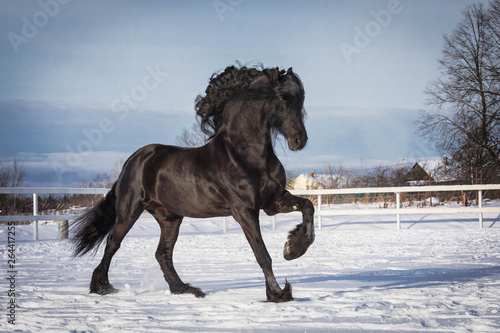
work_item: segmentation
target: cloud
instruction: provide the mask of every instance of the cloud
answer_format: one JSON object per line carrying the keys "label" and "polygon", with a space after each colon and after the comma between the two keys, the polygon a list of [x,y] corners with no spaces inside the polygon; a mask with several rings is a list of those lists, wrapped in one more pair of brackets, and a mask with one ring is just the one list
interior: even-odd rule
{"label": "cloud", "polygon": [[416,110],[394,109],[383,109],[316,107],[309,107],[306,125],[309,136],[308,146],[315,150],[317,154],[326,155],[339,155],[345,158],[388,160],[395,160],[410,154],[415,141],[420,139],[416,134],[413,122],[417,116]]}
{"label": "cloud", "polygon": [[110,172],[116,160],[127,157],[137,149],[151,143],[173,144],[182,127],[190,128],[194,121],[194,114],[149,109],[138,107],[126,114],[114,112],[109,106],[87,103],[74,104],[21,100],[0,100],[0,156],[5,161],[12,160],[15,156],[24,163],[28,171],[28,180],[34,184],[74,186],[81,179],[91,179],[98,173]]}
{"label": "cloud", "polygon": [[89,151],[113,151],[130,152],[144,145],[155,142],[162,143],[173,143],[181,128],[186,127],[190,128],[195,119],[194,114],[175,112],[170,113],[166,110],[158,110],[138,107],[127,113],[117,112],[106,105],[55,103],[17,100],[11,101],[0,100],[0,133],[2,141],[0,148],[0,156],[8,157],[24,152],[50,153],[57,152],[72,152],[79,153]]}
{"label": "cloud", "polygon": [[130,153],[117,152],[113,151],[99,151],[86,154],[50,153],[43,154],[31,153],[20,153],[17,157],[22,163],[27,173],[27,181],[29,186],[57,186],[74,187],[79,181],[84,180],[90,181],[98,174],[102,174],[106,173],[112,175],[115,164],[121,160],[124,161],[130,156]]}

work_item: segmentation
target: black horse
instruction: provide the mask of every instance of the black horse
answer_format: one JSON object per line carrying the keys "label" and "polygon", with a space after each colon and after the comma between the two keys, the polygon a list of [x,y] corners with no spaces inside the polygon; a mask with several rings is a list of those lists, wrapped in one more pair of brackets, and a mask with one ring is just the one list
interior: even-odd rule
{"label": "black horse", "polygon": [[262,238],[259,223],[259,212],[262,208],[268,215],[298,211],[302,211],[303,221],[290,232],[283,253],[285,259],[290,260],[302,256],[314,240],[313,205],[309,200],[291,195],[285,188],[286,182],[285,172],[273,149],[274,136],[279,132],[285,137],[292,151],[301,150],[308,140],[304,124],[304,91],[301,81],[291,68],[286,71],[278,69],[252,68],[229,66],[222,73],[212,76],[204,96],[198,96],[195,107],[203,131],[212,136],[207,144],[198,148],[185,148],[154,144],[139,149],[125,163],[118,179],[104,199],[94,208],[80,216],[72,225],[75,256],[82,255],[99,246],[107,235],[107,243],[102,260],[94,271],[90,285],[90,292],[103,295],[118,291],[108,282],[108,272],[111,260],[125,236],[144,210],[152,214],[160,225],[161,234],[156,257],[173,294],[191,293],[198,297],[204,297],[205,293],[201,290],[183,282],[174,269],[172,255],[183,217],[201,218],[232,215],[241,227],[265,276],[267,300],[273,302],[284,302],[293,300],[290,284],[286,280],[284,290],[279,287],[272,270],[272,262]]}

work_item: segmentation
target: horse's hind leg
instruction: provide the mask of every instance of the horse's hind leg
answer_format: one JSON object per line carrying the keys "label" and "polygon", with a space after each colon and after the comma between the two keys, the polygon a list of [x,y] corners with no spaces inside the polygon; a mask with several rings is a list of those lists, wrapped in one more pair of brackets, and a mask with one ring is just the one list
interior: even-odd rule
{"label": "horse's hind leg", "polygon": [[[154,212],[151,212],[155,217],[161,228],[161,234],[157,250],[155,255],[164,275],[165,279],[169,285],[170,290],[172,294],[184,294],[189,293],[193,294],[197,297],[205,297],[206,294],[200,289],[185,283],[181,280],[174,267],[173,262],[173,250],[178,237],[180,225],[181,225],[183,217],[182,216],[172,215],[166,216],[158,211]],[[164,211],[161,207],[159,210]]]}
{"label": "horse's hind leg", "polygon": [[100,263],[93,272],[92,279],[90,285],[90,293],[96,293],[102,295],[114,293],[118,291],[109,283],[108,274],[110,264],[113,257],[120,247],[122,241],[135,222],[142,212],[139,208],[137,211],[133,212],[130,216],[124,217],[117,210],[117,215],[115,225],[113,230],[108,237],[104,254]]}

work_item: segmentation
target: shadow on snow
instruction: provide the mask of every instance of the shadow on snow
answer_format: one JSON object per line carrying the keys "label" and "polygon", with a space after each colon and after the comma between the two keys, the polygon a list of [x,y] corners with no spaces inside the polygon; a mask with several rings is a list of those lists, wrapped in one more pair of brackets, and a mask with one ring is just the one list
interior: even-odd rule
{"label": "shadow on snow", "polygon": [[296,286],[303,283],[309,284],[330,282],[334,284],[337,282],[347,281],[367,283],[367,285],[357,288],[360,290],[372,288],[383,289],[397,289],[434,287],[442,285],[448,285],[451,283],[465,283],[488,277],[495,276],[500,280],[500,266],[493,266],[484,268],[457,269],[437,268],[422,269],[392,270],[365,271],[340,275],[338,274],[303,277],[291,277],[290,281],[294,282]]}

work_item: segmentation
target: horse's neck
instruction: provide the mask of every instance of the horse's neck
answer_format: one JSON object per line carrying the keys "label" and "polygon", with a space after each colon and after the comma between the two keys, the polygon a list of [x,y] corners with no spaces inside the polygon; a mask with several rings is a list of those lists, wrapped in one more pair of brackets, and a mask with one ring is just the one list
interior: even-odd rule
{"label": "horse's neck", "polygon": [[265,139],[265,132],[263,137],[259,138],[244,136],[232,135],[228,134],[224,136],[224,145],[227,152],[231,159],[243,163],[248,166],[260,167],[264,167],[268,164],[268,159],[274,155],[274,152],[272,148],[272,143],[270,140],[270,135],[268,140]]}
{"label": "horse's neck", "polygon": [[245,163],[249,166],[262,168],[266,168],[269,158],[273,158],[274,154],[271,137],[270,129],[267,123],[267,119],[262,109],[263,105],[257,103],[255,104],[247,102],[239,105],[240,109],[235,114],[228,118],[223,133],[225,145],[229,155],[234,159]]}

